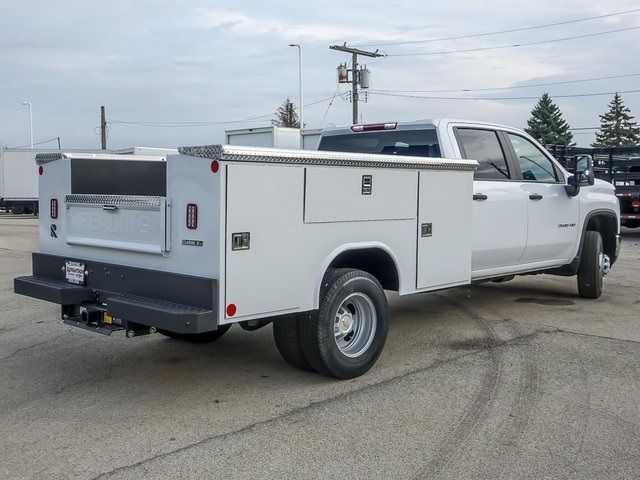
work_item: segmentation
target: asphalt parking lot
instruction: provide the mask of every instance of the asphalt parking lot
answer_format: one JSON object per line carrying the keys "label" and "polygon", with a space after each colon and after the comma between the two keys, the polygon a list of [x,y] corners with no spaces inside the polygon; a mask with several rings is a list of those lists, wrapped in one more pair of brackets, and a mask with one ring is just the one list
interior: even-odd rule
{"label": "asphalt parking lot", "polygon": [[578,298],[575,279],[549,276],[521,277],[504,284],[488,284],[390,300],[392,320],[386,347],[376,366],[362,378],[340,382],[289,367],[280,357],[274,345],[270,327],[251,333],[234,327],[216,344],[192,345],[155,335],[127,340],[122,334],[103,337],[61,324],[58,306],[13,294],[12,277],[30,272],[30,252],[37,248],[37,220],[32,217],[0,216],[0,478],[9,478],[331,478],[384,479],[395,478],[639,478],[640,461],[640,230],[625,232],[621,257],[605,281],[604,295],[597,302]]}

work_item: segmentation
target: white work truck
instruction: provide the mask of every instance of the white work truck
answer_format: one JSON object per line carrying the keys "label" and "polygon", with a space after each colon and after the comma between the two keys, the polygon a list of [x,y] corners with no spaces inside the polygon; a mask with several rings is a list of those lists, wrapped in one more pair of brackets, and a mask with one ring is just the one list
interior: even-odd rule
{"label": "white work truck", "polygon": [[361,375],[375,363],[385,343],[388,325],[386,289],[405,295],[534,273],[577,275],[580,295],[596,299],[602,291],[602,279],[619,254],[619,209],[611,184],[593,180],[588,156],[578,160],[575,175],[570,175],[527,135],[515,129],[486,124],[444,121],[363,125],[325,130],[317,152],[218,145],[182,148],[165,158],[133,156],[124,161],[108,155],[61,154],[40,156],[40,253],[33,253],[33,275],[14,279],[15,292],[60,304],[64,323],[103,333],[124,329],[128,338],[155,332],[194,343],[217,340],[234,322],[251,331],[273,322],[275,342],[283,357],[293,365],[343,379]]}

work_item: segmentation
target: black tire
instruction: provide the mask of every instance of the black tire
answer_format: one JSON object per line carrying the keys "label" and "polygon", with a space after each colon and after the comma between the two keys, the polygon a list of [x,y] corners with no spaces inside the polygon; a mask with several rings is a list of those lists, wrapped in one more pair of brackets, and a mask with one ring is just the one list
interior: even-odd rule
{"label": "black tire", "polygon": [[603,274],[600,267],[600,257],[603,253],[603,244],[601,236],[597,231],[586,231],[577,278],[579,295],[583,298],[597,299],[601,296],[603,283]]}
{"label": "black tire", "polygon": [[197,344],[209,343],[217,340],[227,332],[232,324],[220,325],[217,330],[213,331],[196,334],[188,334],[178,333],[161,330],[157,331],[167,337],[174,339]]}
{"label": "black tire", "polygon": [[[300,323],[300,338],[306,360],[314,369],[323,374],[341,379],[350,379],[364,374],[375,364],[385,344],[388,328],[388,303],[382,287],[375,277],[363,271],[351,269],[332,269],[325,276],[321,290],[320,307],[317,313],[306,321]],[[344,302],[355,295],[372,313],[370,323],[374,328],[369,335],[361,336],[354,333],[351,338],[359,337],[367,340],[360,351],[347,355],[339,348],[334,331],[338,310]],[[354,313],[353,318],[361,314]]]}
{"label": "black tire", "polygon": [[307,361],[304,354],[300,337],[300,323],[311,319],[311,313],[300,314],[288,315],[273,321],[273,333],[276,346],[282,357],[290,364],[298,368],[309,371],[315,371]]}

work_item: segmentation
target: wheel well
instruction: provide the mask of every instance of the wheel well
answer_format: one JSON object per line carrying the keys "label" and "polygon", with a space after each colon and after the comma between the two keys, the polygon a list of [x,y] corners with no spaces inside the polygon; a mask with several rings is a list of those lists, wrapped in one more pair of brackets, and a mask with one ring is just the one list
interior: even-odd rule
{"label": "wheel well", "polygon": [[596,231],[600,233],[603,241],[603,247],[604,253],[608,255],[610,258],[614,258],[616,249],[616,235],[618,231],[617,219],[615,215],[607,214],[603,213],[592,216],[588,221],[586,231]]}
{"label": "wheel well", "polygon": [[389,253],[382,249],[378,248],[364,248],[360,249],[349,250],[341,253],[330,263],[329,268],[352,268],[362,270],[374,276],[380,283],[385,290],[399,291],[399,275],[394,261]]}

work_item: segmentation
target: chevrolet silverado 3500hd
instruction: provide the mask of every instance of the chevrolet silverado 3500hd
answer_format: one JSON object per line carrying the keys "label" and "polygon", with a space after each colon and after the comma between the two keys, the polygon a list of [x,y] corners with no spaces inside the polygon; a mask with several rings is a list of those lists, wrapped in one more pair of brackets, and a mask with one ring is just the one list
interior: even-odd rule
{"label": "chevrolet silverado 3500hd", "polygon": [[375,363],[385,343],[388,324],[386,289],[404,295],[464,285],[480,280],[503,280],[519,274],[548,273],[577,276],[580,296],[599,298],[603,279],[619,253],[619,207],[611,185],[593,179],[590,157],[578,158],[574,175],[569,174],[531,138],[519,130],[488,124],[440,120],[345,127],[325,131],[317,152],[216,145],[184,148],[166,158],[133,156],[125,161],[105,155],[61,154],[40,156],[40,252],[33,254],[33,276],[15,278],[15,292],[60,304],[64,323],[104,333],[124,329],[128,338],[154,332],[193,342],[215,341],[235,322],[250,331],[272,322],[276,344],[283,357],[295,366],[342,379],[362,375]]}

